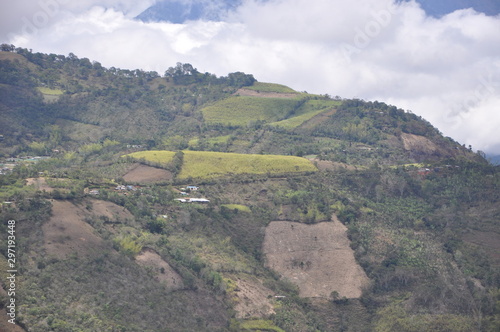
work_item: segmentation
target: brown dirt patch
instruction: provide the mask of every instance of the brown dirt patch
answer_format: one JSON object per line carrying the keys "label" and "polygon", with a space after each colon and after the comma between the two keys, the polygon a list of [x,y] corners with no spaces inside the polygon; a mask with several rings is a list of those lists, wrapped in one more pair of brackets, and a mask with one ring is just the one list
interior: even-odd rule
{"label": "brown dirt patch", "polygon": [[316,297],[329,298],[332,291],[337,291],[341,297],[357,298],[361,296],[363,287],[370,283],[365,273],[355,260],[353,251],[350,247],[350,242],[347,237],[347,229],[334,215],[333,222],[326,222],[312,225],[283,221],[273,221],[266,229],[263,250],[267,259],[266,265],[279,273],[285,278],[299,286],[301,297]]}
{"label": "brown dirt patch", "polygon": [[156,280],[164,284],[170,290],[176,290],[183,289],[184,286],[182,278],[166,261],[162,259],[160,255],[153,250],[146,247],[136,258],[136,262],[140,265],[146,268],[150,268]]}
{"label": "brown dirt patch", "polygon": [[134,218],[132,214],[125,208],[111,202],[95,199],[87,199],[86,202],[90,203],[91,207],[91,211],[88,212],[95,216],[104,216],[111,221],[118,221],[123,222],[127,220],[133,220]]}
{"label": "brown dirt patch", "polygon": [[1,308],[0,313],[0,331],[3,332],[26,332],[23,328],[16,324],[9,323],[8,321],[10,318],[7,314],[6,310]]}
{"label": "brown dirt patch", "polygon": [[[52,215],[48,222],[43,225],[42,229],[44,236],[44,247],[48,255],[61,259],[67,258],[70,254],[75,254],[83,256],[91,256],[106,249],[110,246],[98,235],[93,227],[84,220],[87,218],[92,218],[102,215],[107,217],[111,220],[118,220],[121,218],[128,218],[132,216],[128,211],[117,205],[110,202],[106,202],[92,199],[93,200],[86,200],[81,204],[77,205],[67,201],[62,201],[56,200],[52,201]],[[92,207],[87,210],[86,206]]]}
{"label": "brown dirt patch", "polygon": [[124,181],[135,183],[152,183],[172,180],[173,178],[172,173],[166,170],[145,165],[139,164],[135,164],[123,177]]}
{"label": "brown dirt patch", "polygon": [[401,135],[401,139],[403,143],[404,149],[408,151],[416,151],[427,154],[432,154],[438,151],[438,147],[431,141],[425,137],[417,135],[402,133]]}
{"label": "brown dirt patch", "polygon": [[237,286],[236,292],[237,302],[235,306],[237,313],[236,317],[242,319],[247,319],[253,317],[264,318],[275,313],[271,300],[267,297],[275,295],[273,291],[262,285],[260,281],[253,278],[246,278],[238,277],[235,279]]}
{"label": "brown dirt patch", "polygon": [[[7,314],[7,313],[6,309],[1,309],[0,312],[0,331],[3,332],[25,332],[25,330],[19,326],[8,322],[10,318]],[[3,288],[1,284],[0,285],[0,295],[5,297],[8,298],[8,294],[6,290]]]}
{"label": "brown dirt patch", "polygon": [[287,93],[269,92],[255,91],[255,90],[240,88],[235,94],[235,95],[246,96],[258,97],[267,98],[281,98],[288,99],[297,97],[298,93]]}

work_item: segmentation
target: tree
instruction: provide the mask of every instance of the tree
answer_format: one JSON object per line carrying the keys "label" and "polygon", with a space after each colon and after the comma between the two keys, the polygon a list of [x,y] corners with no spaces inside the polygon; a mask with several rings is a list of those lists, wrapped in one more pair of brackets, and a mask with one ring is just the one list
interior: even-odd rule
{"label": "tree", "polygon": [[232,73],[228,74],[228,77],[229,85],[232,86],[239,88],[245,86],[249,86],[253,85],[256,81],[256,79],[250,74],[246,74],[242,72],[234,72],[236,73]]}
{"label": "tree", "polygon": [[11,44],[10,45],[8,44],[1,44],[0,47],[0,51],[8,52],[12,52],[15,51],[15,46]]}

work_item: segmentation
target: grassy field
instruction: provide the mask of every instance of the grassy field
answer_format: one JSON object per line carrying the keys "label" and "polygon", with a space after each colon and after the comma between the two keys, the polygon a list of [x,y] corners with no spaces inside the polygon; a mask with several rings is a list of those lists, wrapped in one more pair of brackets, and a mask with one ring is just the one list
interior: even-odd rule
{"label": "grassy field", "polygon": [[178,178],[209,178],[224,175],[247,174],[284,173],[316,171],[316,167],[307,159],[293,156],[263,155],[254,155],[216,152],[196,151],[184,151],[184,161],[182,169]]}
{"label": "grassy field", "polygon": [[241,323],[240,328],[245,331],[258,331],[277,332],[285,332],[284,330],[276,326],[275,326],[273,322],[268,320],[248,320]]}
{"label": "grassy field", "polygon": [[244,212],[251,213],[251,209],[247,206],[238,204],[222,204],[221,206],[226,208],[230,210],[237,210],[241,212]]}
{"label": "grassy field", "polygon": [[[187,150],[183,151],[184,155],[182,168],[178,176],[180,178],[209,178],[226,175],[245,174],[275,174],[299,172],[313,172],[317,170],[315,166],[307,159],[293,156],[269,155],[257,155],[215,152],[201,151],[191,151]],[[165,165],[171,161],[175,153],[170,151],[142,151],[126,155],[136,159],[141,159]]]}
{"label": "grassy field", "polygon": [[172,161],[173,158],[175,154],[175,152],[169,151],[138,151],[140,152],[136,152],[126,155],[135,159],[144,159],[147,161],[154,162],[160,164],[166,164]]}
{"label": "grassy field", "polygon": [[244,88],[247,89],[262,92],[267,92],[286,93],[298,93],[298,92],[284,85],[278,84],[258,82],[257,82],[250,86]]}
{"label": "grassy field", "polygon": [[295,108],[299,101],[295,98],[288,99],[278,98],[264,98],[245,96],[237,96],[225,99],[205,108],[201,109],[206,122],[210,124],[219,124],[238,126],[245,126],[258,120],[262,121],[271,122],[279,120],[283,118],[291,111]]}
{"label": "grassy field", "polygon": [[296,111],[296,116],[283,120],[276,122],[270,123],[271,126],[281,127],[287,129],[293,129],[317,115],[325,111],[340,105],[341,103],[340,101],[328,100],[309,100]]}

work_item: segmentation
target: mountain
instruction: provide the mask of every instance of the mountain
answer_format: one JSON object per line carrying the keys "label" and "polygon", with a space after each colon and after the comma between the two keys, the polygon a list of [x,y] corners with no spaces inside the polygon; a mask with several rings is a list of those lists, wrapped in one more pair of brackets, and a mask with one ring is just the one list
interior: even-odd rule
{"label": "mountain", "polygon": [[441,133],[422,117],[386,103],[302,93],[280,84],[259,82],[249,73],[235,72],[222,77],[200,72],[191,64],[176,64],[163,73],[107,68],[86,58],[32,52],[4,44],[0,53],[0,203],[0,233],[11,237],[1,241],[0,330],[5,331],[459,331],[498,331],[500,324],[500,171],[483,157]]}
{"label": "mountain", "polygon": [[136,18],[146,22],[165,21],[176,23],[184,23],[185,21],[196,20],[206,20],[217,21],[223,18],[225,13],[238,7],[243,2],[240,0],[191,1],[175,0],[164,0],[156,3],[137,16]]}
{"label": "mountain", "polygon": [[[163,0],[156,3],[137,16],[136,18],[145,22],[167,21],[173,23],[182,23],[192,20],[205,20],[216,21],[223,20],[225,15],[230,11],[234,10],[242,4],[242,0],[193,1],[179,0]],[[495,16],[500,14],[500,3],[495,0],[416,0],[429,16],[440,17],[460,9],[471,8],[486,15]],[[409,0],[400,0],[404,2]]]}

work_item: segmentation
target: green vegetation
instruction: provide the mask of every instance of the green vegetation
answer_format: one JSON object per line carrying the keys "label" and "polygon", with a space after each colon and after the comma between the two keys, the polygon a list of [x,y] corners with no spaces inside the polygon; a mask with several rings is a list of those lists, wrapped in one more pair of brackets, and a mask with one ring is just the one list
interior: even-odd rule
{"label": "green vegetation", "polygon": [[284,330],[274,325],[272,321],[262,320],[247,320],[240,324],[240,329],[243,331],[252,331],[273,332],[285,332]]}
{"label": "green vegetation", "polygon": [[189,147],[194,149],[195,150],[203,150],[208,148],[208,149],[212,150],[217,148],[217,146],[223,146],[229,144],[233,137],[232,135],[227,135],[223,136],[213,137],[207,138],[203,137],[199,137],[191,139],[188,143]]}
{"label": "green vegetation", "polygon": [[220,206],[230,210],[236,210],[242,212],[251,213],[251,209],[247,206],[238,204],[223,204]]}
{"label": "green vegetation", "polygon": [[120,251],[121,251],[126,255],[131,257],[135,257],[142,249],[142,245],[137,242],[137,240],[130,236],[123,236],[125,237],[115,239],[115,243],[116,243]]}
{"label": "green vegetation", "polygon": [[209,178],[224,175],[251,174],[278,174],[300,172],[312,172],[316,171],[315,166],[309,161],[303,158],[288,156],[264,155],[249,155],[226,153],[195,151],[184,151],[184,163],[178,178]]}
{"label": "green vegetation", "polygon": [[201,110],[203,114],[205,121],[210,124],[222,124],[232,126],[246,126],[259,121],[266,122],[279,120],[283,118],[295,108],[297,107],[299,101],[295,99],[273,98],[264,98],[244,96],[237,96],[228,98],[206,107]]}
{"label": "green vegetation", "polygon": [[298,92],[286,86],[279,84],[269,83],[259,82],[255,82],[253,85],[245,87],[247,89],[262,92],[286,93],[296,93]]}
{"label": "green vegetation", "polygon": [[293,117],[287,119],[272,123],[269,124],[272,126],[281,127],[287,129],[294,129],[315,116],[321,113],[332,109],[333,108],[341,105],[341,101],[325,100],[309,100],[301,106],[293,115]]}

